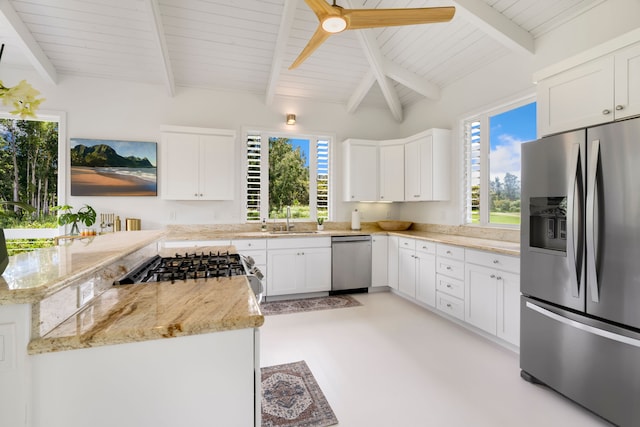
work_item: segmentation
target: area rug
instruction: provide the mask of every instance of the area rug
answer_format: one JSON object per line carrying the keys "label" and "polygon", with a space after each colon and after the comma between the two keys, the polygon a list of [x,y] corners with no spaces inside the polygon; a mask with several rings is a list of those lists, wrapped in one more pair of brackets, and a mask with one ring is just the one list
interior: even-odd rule
{"label": "area rug", "polygon": [[261,368],[262,394],[262,427],[322,427],[336,425],[338,421],[307,365],[303,360],[291,363]]}
{"label": "area rug", "polygon": [[336,295],[332,296],[327,296],[304,299],[288,300],[268,302],[264,302],[260,306],[263,315],[289,314],[293,313],[331,309],[359,306],[363,304],[348,295]]}

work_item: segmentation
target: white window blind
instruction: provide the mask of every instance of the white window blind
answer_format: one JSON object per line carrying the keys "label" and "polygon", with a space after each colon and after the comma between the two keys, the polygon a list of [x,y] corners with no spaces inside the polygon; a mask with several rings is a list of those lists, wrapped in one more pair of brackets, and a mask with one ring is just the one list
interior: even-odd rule
{"label": "white window blind", "polygon": [[262,170],[261,139],[260,135],[247,135],[246,154],[247,165],[246,184],[246,221],[259,221],[261,217],[261,198],[262,178],[261,180]]}
{"label": "white window blind", "polygon": [[465,159],[465,207],[466,223],[479,223],[480,207],[481,163],[481,146],[480,142],[481,132],[480,120],[473,120],[464,121]]}
{"label": "white window blind", "polygon": [[316,187],[317,191],[316,197],[317,213],[317,218],[328,219],[329,213],[329,141],[326,139],[318,139],[316,145],[317,173]]}

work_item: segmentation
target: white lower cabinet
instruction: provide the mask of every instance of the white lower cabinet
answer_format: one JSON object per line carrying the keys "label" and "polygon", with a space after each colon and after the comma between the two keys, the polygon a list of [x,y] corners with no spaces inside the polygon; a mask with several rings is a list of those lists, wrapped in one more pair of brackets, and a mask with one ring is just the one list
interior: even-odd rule
{"label": "white lower cabinet", "polygon": [[517,258],[472,250],[467,250],[467,263],[465,267],[465,321],[472,325],[515,345],[519,345],[520,314],[519,309],[519,262]]}
{"label": "white lower cabinet", "polygon": [[431,306],[435,306],[436,302],[435,267],[436,244],[428,241],[400,238],[399,241],[399,281],[399,291],[408,296]]}
{"label": "white lower cabinet", "polygon": [[436,307],[441,311],[461,320],[464,320],[464,248],[441,244],[437,244],[437,250],[436,269],[437,273],[436,278]]}
{"label": "white lower cabinet", "polygon": [[388,237],[380,235],[372,235],[372,278],[371,287],[381,287],[389,285],[388,270]]}
{"label": "white lower cabinet", "polygon": [[271,296],[295,294],[327,291],[331,290],[331,247],[330,238],[278,238],[267,241],[267,269],[269,273],[266,296]]}

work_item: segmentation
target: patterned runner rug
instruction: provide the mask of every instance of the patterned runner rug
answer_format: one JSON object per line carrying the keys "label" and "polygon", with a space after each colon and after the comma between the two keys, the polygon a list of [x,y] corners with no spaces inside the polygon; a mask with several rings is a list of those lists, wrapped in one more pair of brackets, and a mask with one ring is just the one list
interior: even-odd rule
{"label": "patterned runner rug", "polygon": [[262,427],[322,427],[334,425],[339,422],[304,360],[292,363],[261,368],[262,394]]}
{"label": "patterned runner rug", "polygon": [[349,295],[335,295],[330,296],[302,299],[267,302],[262,303],[260,306],[263,315],[288,314],[301,312],[358,306],[363,305]]}

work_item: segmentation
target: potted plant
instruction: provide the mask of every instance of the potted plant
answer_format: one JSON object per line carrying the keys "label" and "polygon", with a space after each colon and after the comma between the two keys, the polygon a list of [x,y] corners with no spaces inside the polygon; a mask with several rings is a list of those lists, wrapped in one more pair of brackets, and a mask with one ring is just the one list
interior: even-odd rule
{"label": "potted plant", "polygon": [[85,204],[84,206],[74,213],[72,206],[68,205],[57,206],[51,209],[60,211],[58,218],[58,224],[61,225],[72,224],[70,235],[75,235],[79,234],[78,221],[89,227],[95,223],[96,219],[96,211],[90,206]]}
{"label": "potted plant", "polygon": [[319,218],[321,217],[317,218],[317,230],[320,231],[324,230],[324,218]]}

